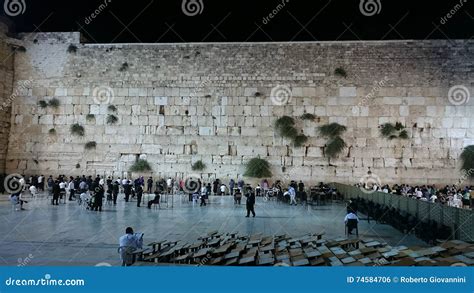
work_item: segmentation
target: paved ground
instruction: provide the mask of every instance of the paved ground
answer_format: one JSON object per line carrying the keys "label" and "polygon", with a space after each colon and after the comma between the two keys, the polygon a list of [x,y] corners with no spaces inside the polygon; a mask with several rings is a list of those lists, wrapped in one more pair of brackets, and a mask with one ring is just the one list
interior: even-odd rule
{"label": "paved ground", "polygon": [[[104,262],[119,266],[119,260],[117,252],[118,240],[127,226],[132,226],[136,231],[145,233],[145,244],[159,239],[192,241],[213,229],[222,232],[238,232],[242,234],[262,233],[268,235],[279,233],[286,233],[293,236],[303,235],[310,232],[325,232],[325,238],[335,238],[344,236],[344,227],[343,222],[345,207],[342,203],[314,207],[301,205],[291,206],[274,202],[266,202],[258,197],[256,207],[257,218],[245,218],[245,205],[235,206],[231,197],[211,197],[211,204],[204,207],[187,202],[186,199],[175,196],[173,204],[169,203],[158,210],[136,207],[136,202],[124,203],[122,194],[117,207],[105,205],[103,212],[94,212],[82,209],[73,201],[53,207],[44,196],[25,205],[27,211],[14,211],[8,201],[0,201],[0,265],[94,265]],[[405,236],[390,226],[361,221],[359,228],[359,236],[384,241],[392,245],[426,245],[412,235]]]}

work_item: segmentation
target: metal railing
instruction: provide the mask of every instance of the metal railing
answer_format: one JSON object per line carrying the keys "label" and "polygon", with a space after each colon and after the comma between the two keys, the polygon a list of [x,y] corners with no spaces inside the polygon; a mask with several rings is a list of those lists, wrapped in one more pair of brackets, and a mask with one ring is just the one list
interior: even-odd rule
{"label": "metal railing", "polygon": [[474,242],[474,211],[470,209],[464,209],[447,206],[439,203],[434,203],[422,201],[408,197],[380,192],[374,192],[370,193],[364,192],[358,187],[337,183],[330,184],[335,187],[347,200],[351,198],[360,198],[371,201],[390,208],[394,208],[407,213],[422,221],[432,220],[440,224],[450,227],[453,233],[453,237],[456,239],[470,242]]}

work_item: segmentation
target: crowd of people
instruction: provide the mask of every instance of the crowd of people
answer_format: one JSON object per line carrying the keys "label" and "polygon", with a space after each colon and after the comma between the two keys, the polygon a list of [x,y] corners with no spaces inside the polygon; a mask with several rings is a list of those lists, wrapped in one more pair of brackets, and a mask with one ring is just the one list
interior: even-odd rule
{"label": "crowd of people", "polygon": [[368,185],[357,184],[358,187],[368,190],[394,194],[409,197],[428,202],[439,203],[458,208],[470,208],[474,207],[474,186],[467,186],[460,188],[454,185],[447,185],[444,187],[439,189],[432,185],[417,185],[413,186],[406,184],[394,184],[391,188],[388,184],[381,186],[376,184]]}
{"label": "crowd of people", "polygon": [[280,180],[270,183],[268,179],[261,180],[261,182],[253,186],[240,178],[238,180],[230,179],[227,185],[218,178],[210,182],[206,183],[197,178],[174,179],[170,177],[155,179],[151,177],[146,179],[142,176],[134,179],[124,178],[115,178],[111,176],[106,177],[98,175],[94,177],[85,175],[73,177],[73,176],[60,175],[56,177],[40,175],[33,175],[28,177],[20,177],[17,184],[22,187],[10,196],[12,203],[19,204],[23,210],[23,204],[28,202],[22,199],[22,194],[28,190],[33,198],[40,193],[46,192],[51,198],[51,205],[58,205],[62,202],[71,201],[76,201],[88,209],[96,211],[102,211],[104,199],[111,204],[116,205],[119,194],[123,193],[125,203],[135,199],[137,207],[141,206],[144,193],[155,194],[153,198],[147,202],[146,207],[151,208],[154,204],[159,205],[162,194],[189,194],[189,201],[200,202],[200,206],[206,206],[209,202],[209,196],[213,195],[218,196],[229,195],[233,197],[235,204],[241,204],[242,198],[245,197],[248,213],[255,216],[254,206],[256,197],[265,197],[265,199],[276,199],[294,205],[307,200],[304,182],[291,181],[289,185],[284,187]]}

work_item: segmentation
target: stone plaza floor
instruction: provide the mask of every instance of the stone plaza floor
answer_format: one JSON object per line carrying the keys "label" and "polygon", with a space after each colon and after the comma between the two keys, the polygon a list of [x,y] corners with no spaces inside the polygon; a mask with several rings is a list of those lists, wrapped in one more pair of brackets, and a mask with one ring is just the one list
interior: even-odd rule
{"label": "stone plaza floor", "polygon": [[[303,205],[293,206],[257,198],[255,218],[246,218],[245,202],[236,206],[230,196],[221,197],[217,196],[210,198],[210,204],[204,207],[188,202],[186,196],[174,196],[172,201],[170,196],[167,204],[163,203],[161,209],[148,209],[144,203],[139,209],[134,202],[125,203],[122,193],[116,206],[104,204],[102,213],[83,209],[74,200],[54,207],[44,195],[25,204],[26,211],[15,211],[8,200],[0,201],[0,264],[8,266],[27,265],[39,266],[44,265],[93,265],[102,264],[121,265],[117,251],[119,238],[127,226],[133,227],[136,232],[144,232],[144,244],[159,240],[182,240],[191,242],[210,231],[217,230],[221,232],[237,232],[242,235],[261,233],[268,235],[285,233],[292,236],[301,236],[307,233],[325,232],[324,239],[343,237],[346,231],[343,222],[345,214],[345,206],[342,202],[319,206],[311,206]],[[390,245],[428,246],[413,235],[405,235],[388,225],[376,224],[373,220],[369,224],[363,217],[359,225],[359,237],[372,239],[386,242]]]}

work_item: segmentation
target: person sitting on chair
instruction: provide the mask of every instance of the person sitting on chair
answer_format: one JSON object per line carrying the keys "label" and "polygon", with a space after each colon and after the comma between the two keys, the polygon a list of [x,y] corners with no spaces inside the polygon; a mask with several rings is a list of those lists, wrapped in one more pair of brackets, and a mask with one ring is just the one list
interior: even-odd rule
{"label": "person sitting on chair", "polygon": [[136,249],[142,248],[143,244],[143,233],[135,233],[131,227],[126,227],[126,234],[119,238],[119,251],[122,262],[122,266],[131,266],[135,261],[133,253]]}
{"label": "person sitting on chair", "polygon": [[148,203],[147,207],[150,209],[153,204],[158,204],[159,206],[160,202],[160,193],[157,191],[154,192],[155,196],[153,200],[148,201]]}
{"label": "person sitting on chair", "polygon": [[348,230],[348,234],[351,235],[353,229],[357,228],[357,225],[359,221],[358,217],[355,213],[355,212],[351,210],[348,213],[345,217],[344,222],[347,227]]}

